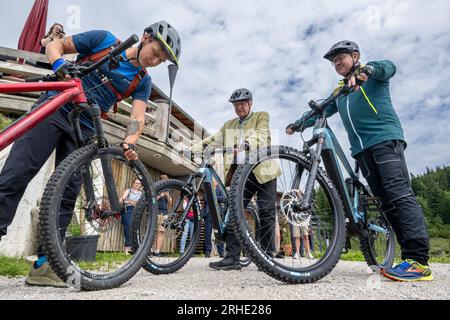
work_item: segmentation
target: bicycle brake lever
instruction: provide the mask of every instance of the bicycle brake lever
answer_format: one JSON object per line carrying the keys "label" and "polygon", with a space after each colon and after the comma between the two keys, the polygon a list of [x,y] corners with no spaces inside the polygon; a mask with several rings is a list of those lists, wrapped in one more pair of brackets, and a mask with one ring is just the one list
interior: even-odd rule
{"label": "bicycle brake lever", "polygon": [[122,62],[123,58],[122,56],[118,56],[110,55],[109,60],[109,67],[110,71],[114,69],[115,69],[119,68],[120,62],[121,60]]}

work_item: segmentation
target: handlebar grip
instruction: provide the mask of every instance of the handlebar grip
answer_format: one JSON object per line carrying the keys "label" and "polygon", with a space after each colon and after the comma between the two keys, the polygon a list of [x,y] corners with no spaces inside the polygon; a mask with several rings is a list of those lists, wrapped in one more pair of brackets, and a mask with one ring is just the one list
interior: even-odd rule
{"label": "handlebar grip", "polygon": [[25,82],[37,82],[42,81],[47,82],[54,81],[58,81],[57,77],[54,75],[48,75],[44,76],[37,76],[29,77],[25,79]]}
{"label": "handlebar grip", "polygon": [[111,51],[111,55],[118,55],[132,46],[138,42],[139,42],[139,37],[135,34],[134,34],[122,43],[116,47]]}
{"label": "handlebar grip", "polygon": [[316,116],[317,116],[320,114],[316,111],[314,110],[311,112],[302,119],[302,122],[305,123],[309,120],[315,117]]}
{"label": "handlebar grip", "polygon": [[25,82],[38,82],[44,79],[44,76],[35,76],[33,77],[29,77],[25,79]]}

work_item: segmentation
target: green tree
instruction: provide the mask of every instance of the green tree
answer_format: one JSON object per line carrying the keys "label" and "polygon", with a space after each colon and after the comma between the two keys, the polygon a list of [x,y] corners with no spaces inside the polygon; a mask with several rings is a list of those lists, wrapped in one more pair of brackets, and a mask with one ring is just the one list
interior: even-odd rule
{"label": "green tree", "polygon": [[434,216],[435,216],[439,215],[440,207],[441,200],[443,196],[443,190],[439,188],[438,184],[434,181],[433,180],[428,188],[428,192],[427,197],[428,205],[433,215]]}
{"label": "green tree", "polygon": [[444,224],[450,224],[450,191],[444,191],[443,193],[442,191],[442,196],[439,202],[438,211],[438,215],[441,217]]}
{"label": "green tree", "polygon": [[411,186],[416,196],[420,196],[425,197],[427,192],[427,189],[425,183],[419,178],[414,178],[411,183]]}

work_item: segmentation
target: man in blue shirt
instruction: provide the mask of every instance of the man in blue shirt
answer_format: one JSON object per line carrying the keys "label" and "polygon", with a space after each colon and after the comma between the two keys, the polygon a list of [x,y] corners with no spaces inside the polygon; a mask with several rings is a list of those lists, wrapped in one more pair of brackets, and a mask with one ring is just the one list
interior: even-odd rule
{"label": "man in blue shirt", "polygon": [[[89,100],[99,105],[103,112],[108,112],[111,107],[128,95],[132,97],[132,110],[123,145],[125,158],[130,161],[139,159],[136,153],[129,145],[135,145],[144,129],[146,107],[151,91],[151,79],[144,69],[157,66],[168,59],[177,65],[181,50],[180,38],[176,30],[164,20],[147,27],[138,47],[128,49],[122,54],[125,59],[121,61],[117,69],[111,70],[105,66],[83,78],[83,87]],[[68,103],[58,111],[25,135],[14,144],[0,176],[0,237],[6,235],[7,227],[11,224],[20,201],[29,183],[56,149],[56,166],[76,149],[74,132],[68,118],[68,114],[74,107]],[[46,55],[56,75],[63,80],[70,80],[69,69],[70,63],[61,58],[65,54],[79,54],[79,60],[90,57],[119,43],[118,39],[108,31],[90,31],[51,42],[46,49]],[[34,265],[26,281],[28,285],[49,286],[66,286],[49,267],[41,248],[37,251],[39,259]],[[82,114],[80,120],[83,137],[86,140],[94,134],[92,119],[86,114]],[[49,92],[40,98],[36,106],[57,93]],[[132,92],[128,92],[131,84],[138,75],[139,83]],[[111,85],[106,85],[106,80],[111,80]]]}

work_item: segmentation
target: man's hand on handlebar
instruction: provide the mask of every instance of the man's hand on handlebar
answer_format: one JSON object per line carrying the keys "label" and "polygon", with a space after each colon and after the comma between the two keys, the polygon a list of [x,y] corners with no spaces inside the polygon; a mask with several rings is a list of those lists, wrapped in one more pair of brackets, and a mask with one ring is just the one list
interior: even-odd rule
{"label": "man's hand on handlebar", "polygon": [[288,125],[286,129],[286,134],[288,135],[292,135],[296,133],[297,132],[303,132],[305,128],[304,127],[303,125],[298,126],[298,125],[294,123],[289,125]]}
{"label": "man's hand on handlebar", "polygon": [[373,72],[373,67],[371,66],[365,66],[365,67],[358,69],[353,76],[349,79],[348,84],[348,86],[354,89],[354,91],[358,91],[363,84],[367,81],[372,74]]}
{"label": "man's hand on handlebar", "polygon": [[85,71],[88,67],[82,64],[80,65],[64,60],[66,59],[61,58],[59,59],[53,63],[52,67],[54,71],[55,74],[59,80],[67,81],[72,79],[78,77],[78,78],[83,76]]}
{"label": "man's hand on handlebar", "polygon": [[60,80],[69,80],[72,78],[70,72],[71,67],[71,63],[62,58],[61,58],[57,60],[51,65],[55,74],[58,78]]}
{"label": "man's hand on handlebar", "polygon": [[124,143],[122,143],[121,146],[124,150],[124,157],[129,161],[137,161],[138,159],[138,155],[136,151],[136,146],[132,144]]}

